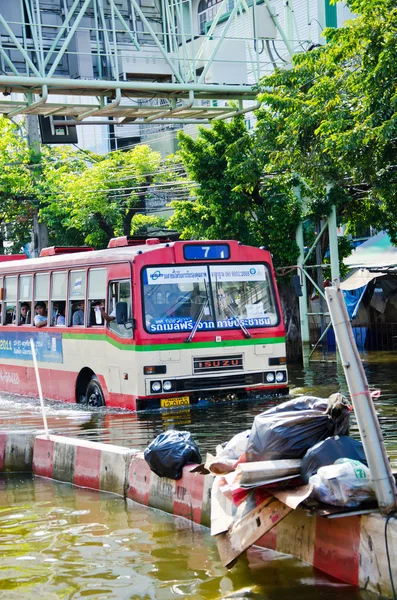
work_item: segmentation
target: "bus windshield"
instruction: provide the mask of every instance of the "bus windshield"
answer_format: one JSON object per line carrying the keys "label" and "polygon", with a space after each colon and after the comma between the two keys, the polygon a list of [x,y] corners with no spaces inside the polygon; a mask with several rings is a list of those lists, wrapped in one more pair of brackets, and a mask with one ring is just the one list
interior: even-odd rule
{"label": "bus windshield", "polygon": [[143,272],[143,293],[145,326],[148,332],[153,333],[192,331],[199,319],[197,330],[217,330],[276,326],[279,320],[271,282],[271,274],[264,264],[234,264],[218,265],[158,267],[145,268]]}

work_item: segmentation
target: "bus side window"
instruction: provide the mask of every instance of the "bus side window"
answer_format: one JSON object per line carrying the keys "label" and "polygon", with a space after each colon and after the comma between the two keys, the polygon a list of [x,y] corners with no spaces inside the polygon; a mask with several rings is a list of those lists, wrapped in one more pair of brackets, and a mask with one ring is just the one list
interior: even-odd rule
{"label": "bus side window", "polygon": [[6,326],[15,323],[16,319],[16,309],[17,287],[17,277],[13,276],[6,276],[4,280],[5,282],[5,297],[4,314],[3,316],[4,320],[3,322]]}
{"label": "bus side window", "polygon": [[69,316],[69,326],[78,326],[83,327],[85,320],[85,301],[86,279],[86,271],[80,269],[78,270],[70,271],[69,278],[69,304],[68,306],[69,310],[68,314]]}
{"label": "bus side window", "polygon": [[67,274],[66,270],[61,272],[53,272],[51,280],[51,291],[50,310],[49,317],[51,326],[66,326],[66,298],[67,278]]}
{"label": "bus side window", "polygon": [[16,317],[16,323],[19,325],[31,325],[32,321],[32,308],[31,304],[32,292],[32,275],[20,275],[19,280],[18,308],[18,310]]}
{"label": "bus side window", "polygon": [[106,283],[106,269],[90,268],[88,274],[88,323],[90,327],[104,326],[104,319],[103,319],[100,307],[105,307]]}
{"label": "bus side window", "polygon": [[48,314],[48,310],[49,302],[48,304],[49,284],[49,273],[37,273],[34,278],[34,311],[33,322],[36,327],[47,326],[49,325],[50,316]]}
{"label": "bus side window", "polygon": [[[132,314],[131,287],[129,280],[124,280],[120,281],[114,281],[109,284],[109,289],[107,311],[109,318],[108,327],[121,337],[133,337],[133,328],[128,324],[128,320],[131,324]],[[118,302],[124,302],[127,306],[127,327],[123,324],[118,324],[116,321],[116,306]]]}

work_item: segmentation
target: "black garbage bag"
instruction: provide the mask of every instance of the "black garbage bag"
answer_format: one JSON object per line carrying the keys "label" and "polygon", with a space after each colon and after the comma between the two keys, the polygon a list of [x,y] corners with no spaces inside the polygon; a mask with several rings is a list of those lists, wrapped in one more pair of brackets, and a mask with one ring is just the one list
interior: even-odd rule
{"label": "black garbage bag", "polygon": [[181,478],[183,466],[188,463],[201,463],[202,459],[199,451],[189,432],[183,432],[170,429],[161,434],[154,440],[149,445],[144,452],[144,457],[151,470],[159,476],[177,480]]}
{"label": "black garbage bag", "polygon": [[304,456],[307,450],[317,443],[331,436],[338,435],[348,435],[349,429],[349,415],[351,406],[347,399],[340,394],[333,394],[327,400],[311,397],[304,397],[284,403],[274,408],[268,410],[255,417],[248,442],[246,457],[247,461],[256,461],[286,459],[298,459]]}
{"label": "black garbage bag", "polygon": [[301,477],[304,483],[308,483],[310,476],[315,475],[320,467],[334,464],[337,459],[344,458],[356,460],[368,466],[363,446],[361,442],[346,436],[335,436],[327,439],[316,444],[306,452],[302,460],[301,467]]}

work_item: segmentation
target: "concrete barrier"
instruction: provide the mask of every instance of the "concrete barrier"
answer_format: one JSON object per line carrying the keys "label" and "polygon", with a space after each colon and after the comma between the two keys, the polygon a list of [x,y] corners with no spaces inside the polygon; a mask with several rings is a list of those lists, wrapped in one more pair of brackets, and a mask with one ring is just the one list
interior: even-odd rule
{"label": "concrete barrier", "polygon": [[0,432],[0,472],[32,472],[32,461],[34,440],[37,434],[35,432],[17,431]]}
{"label": "concrete barrier", "polygon": [[127,497],[147,506],[160,509],[171,514],[182,516],[197,523],[208,527],[210,523],[210,513],[211,491],[213,480],[213,476],[206,476],[190,472],[195,465],[184,466],[182,479],[176,481],[168,478],[161,478],[151,471],[142,454],[138,453],[132,458],[129,468],[127,488]]}
{"label": "concrete barrier", "polygon": [[[151,472],[142,454],[129,449],[111,445],[52,435],[48,437],[20,432],[0,433],[0,471],[30,471],[37,475],[97,490],[112,492],[129,498],[137,502],[176,515],[180,515],[201,525],[210,526],[210,506],[213,477],[191,472],[192,464],[183,469],[183,478],[177,481],[159,477]],[[258,545],[292,555],[334,577],[347,583],[361,587],[386,597],[392,597],[384,537],[386,519],[375,513],[366,515],[327,519],[297,508],[259,541]],[[397,519],[391,518],[388,527],[390,562],[395,573],[397,561]]]}
{"label": "concrete barrier", "polygon": [[42,476],[88,488],[115,493],[124,496],[126,495],[127,473],[129,462],[136,453],[129,449],[113,445],[93,442],[60,436],[50,435],[49,437],[39,436],[35,438],[33,453],[33,473]]}

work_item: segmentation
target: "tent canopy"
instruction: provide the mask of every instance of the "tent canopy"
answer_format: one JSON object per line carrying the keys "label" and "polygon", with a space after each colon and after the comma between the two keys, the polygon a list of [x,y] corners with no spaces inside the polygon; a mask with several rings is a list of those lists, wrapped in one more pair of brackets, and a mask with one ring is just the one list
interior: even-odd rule
{"label": "tent canopy", "polygon": [[382,277],[386,273],[372,272],[364,268],[360,268],[350,273],[346,279],[342,282],[340,286],[342,290],[348,291],[357,289],[365,286],[371,281],[376,278]]}
{"label": "tent canopy", "polygon": [[354,250],[350,256],[344,259],[344,264],[350,268],[376,268],[380,269],[384,268],[397,266],[397,247],[393,245],[388,234],[384,232],[380,232],[375,236],[369,239]]}

